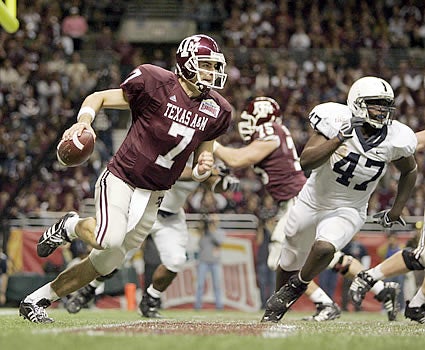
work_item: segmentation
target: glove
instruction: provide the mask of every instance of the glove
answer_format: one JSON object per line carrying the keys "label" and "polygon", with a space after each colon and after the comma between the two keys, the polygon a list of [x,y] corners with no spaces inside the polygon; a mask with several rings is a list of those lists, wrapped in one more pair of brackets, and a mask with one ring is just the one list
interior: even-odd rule
{"label": "glove", "polygon": [[223,191],[230,191],[235,192],[239,191],[240,187],[240,180],[235,176],[230,174],[223,177],[222,181],[222,185]]}
{"label": "glove", "polygon": [[281,252],[282,250],[282,244],[283,243],[275,241],[271,241],[268,246],[269,250],[269,256],[268,254],[267,264],[269,268],[273,271],[276,271],[279,265]]}
{"label": "glove", "polygon": [[339,140],[343,142],[344,141],[353,137],[354,135],[354,129],[359,126],[362,126],[364,122],[364,119],[359,117],[352,117],[348,122],[343,124],[340,129],[337,136]]}
{"label": "glove", "polygon": [[219,177],[212,186],[211,190],[214,192],[219,184],[221,183],[221,190],[224,191],[230,191],[235,192],[239,190],[240,184],[240,180],[235,176],[230,173],[230,169],[224,165],[220,164],[215,167],[218,171],[218,177]]}
{"label": "glove", "polygon": [[404,219],[400,216],[399,216],[397,220],[393,221],[389,220],[388,214],[389,210],[385,210],[377,213],[371,218],[373,218],[373,222],[380,224],[385,228],[390,228],[396,223],[400,224],[402,226],[406,226],[406,223]]}

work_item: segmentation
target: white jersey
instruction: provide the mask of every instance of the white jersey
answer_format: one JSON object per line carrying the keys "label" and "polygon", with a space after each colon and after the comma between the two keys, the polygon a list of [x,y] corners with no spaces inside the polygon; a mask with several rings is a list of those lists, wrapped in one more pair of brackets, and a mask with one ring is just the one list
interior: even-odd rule
{"label": "white jersey", "polygon": [[[407,126],[397,121],[393,121],[391,125],[384,126],[378,136],[365,140],[360,130],[356,130],[353,137],[345,141],[332,155],[329,160],[319,167],[313,170],[305,185],[299,195],[299,199],[308,205],[321,209],[333,209],[341,207],[347,207],[356,208],[360,211],[366,211],[368,202],[379,181],[386,171],[388,164],[395,160],[413,155],[417,144],[417,140],[413,131]],[[335,137],[343,124],[348,122],[352,115],[347,105],[335,103],[324,103],[315,107],[310,114],[310,122],[313,128],[329,139]]]}

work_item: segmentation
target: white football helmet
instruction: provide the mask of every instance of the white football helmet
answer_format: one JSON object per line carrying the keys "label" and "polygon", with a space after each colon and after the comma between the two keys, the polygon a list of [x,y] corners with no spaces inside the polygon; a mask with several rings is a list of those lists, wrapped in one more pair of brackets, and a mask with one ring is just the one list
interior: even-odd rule
{"label": "white football helmet", "polygon": [[392,88],[388,82],[380,78],[369,76],[361,78],[354,82],[349,91],[347,100],[347,104],[354,116],[364,118],[367,123],[376,128],[381,128],[385,125],[390,125],[395,110],[394,103],[394,93]]}
{"label": "white football helmet", "polygon": [[269,97],[257,97],[250,101],[245,109],[241,114],[241,120],[238,124],[238,128],[240,136],[244,142],[248,142],[258,126],[267,122],[280,122],[281,113],[279,105],[275,100]]}
{"label": "white football helmet", "polygon": [[[196,86],[200,92],[205,92],[212,88],[221,89],[224,87],[226,81],[227,75],[224,71],[226,64],[225,58],[215,40],[208,36],[199,34],[201,35],[195,35],[185,38],[180,44],[176,52],[176,74],[189,81]],[[199,61],[206,61],[215,63],[215,68],[213,72],[200,68]],[[202,79],[201,72],[210,74],[213,73],[213,78],[211,82]]]}

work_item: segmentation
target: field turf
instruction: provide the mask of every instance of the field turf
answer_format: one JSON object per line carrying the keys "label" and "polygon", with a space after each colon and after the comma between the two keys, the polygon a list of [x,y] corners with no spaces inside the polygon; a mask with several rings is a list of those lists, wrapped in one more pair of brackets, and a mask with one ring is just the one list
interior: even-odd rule
{"label": "field turf", "polygon": [[262,313],[244,313],[236,311],[225,311],[161,310],[165,318],[158,320],[151,320],[140,317],[136,312],[119,310],[82,310],[78,315],[72,315],[61,309],[48,310],[49,315],[57,321],[52,324],[33,324],[18,317],[18,309],[0,309],[0,350],[28,349],[33,350],[64,350],[71,349],[98,350],[166,349],[205,350],[227,349],[234,350],[270,350],[274,349],[307,350],[325,349],[352,350],[425,349],[425,326],[406,320],[401,313],[396,322],[388,322],[384,314],[363,312],[353,313],[343,313],[341,317],[334,321],[320,323],[301,320],[305,313],[289,312],[279,324],[259,323]]}

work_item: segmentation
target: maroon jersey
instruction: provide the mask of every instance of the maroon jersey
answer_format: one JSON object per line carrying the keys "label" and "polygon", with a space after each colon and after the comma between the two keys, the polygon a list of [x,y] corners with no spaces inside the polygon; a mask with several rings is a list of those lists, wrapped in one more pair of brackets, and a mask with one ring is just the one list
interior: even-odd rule
{"label": "maroon jersey", "polygon": [[112,173],[133,186],[150,190],[165,190],[170,188],[181,174],[190,155],[202,142],[212,140],[226,132],[231,120],[231,106],[219,93],[212,91],[202,98],[190,99],[185,92],[178,81],[178,77],[173,73],[157,66],[145,64],[137,67],[121,85],[129,103],[132,115],[132,122],[126,137],[121,146],[108,164],[108,168]]}
{"label": "maroon jersey", "polygon": [[296,149],[289,131],[285,126],[275,123],[268,122],[258,126],[256,131],[251,138],[251,142],[255,140],[267,141],[273,139],[279,140],[279,147],[264,159],[254,166],[255,172],[260,175],[263,183],[266,189],[277,203],[297,196],[306,181],[306,178],[300,166]]}

